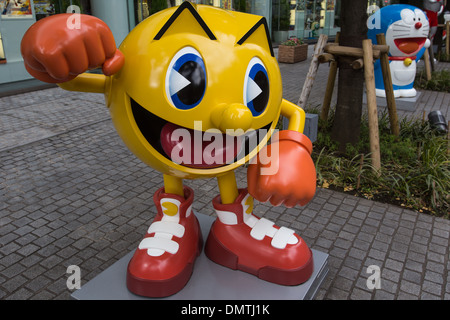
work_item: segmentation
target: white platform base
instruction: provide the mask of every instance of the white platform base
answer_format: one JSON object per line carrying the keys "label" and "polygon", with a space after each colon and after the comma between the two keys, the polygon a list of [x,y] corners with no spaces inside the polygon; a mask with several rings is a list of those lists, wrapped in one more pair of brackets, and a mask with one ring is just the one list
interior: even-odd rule
{"label": "white platform base", "polygon": [[[239,271],[232,270],[221,266],[208,259],[203,252],[197,259],[191,279],[185,287],[175,295],[163,299],[166,300],[309,300],[313,299],[328,272],[328,254],[313,250],[314,260],[314,272],[310,279],[304,284],[297,286],[283,286],[263,281],[252,275]],[[135,295],[126,288],[126,272],[128,263],[134,252],[131,252],[72,294],[72,298],[78,300],[152,300],[152,299]],[[202,230],[204,240],[206,241],[210,228],[216,218],[196,213]]]}

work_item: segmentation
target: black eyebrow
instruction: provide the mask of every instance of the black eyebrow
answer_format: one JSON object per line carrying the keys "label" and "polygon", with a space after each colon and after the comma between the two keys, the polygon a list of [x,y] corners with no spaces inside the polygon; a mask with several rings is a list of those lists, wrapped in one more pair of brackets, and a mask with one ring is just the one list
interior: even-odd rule
{"label": "black eyebrow", "polygon": [[186,1],[184,1],[175,12],[164,25],[158,33],[154,38],[154,40],[160,40],[161,38],[164,34],[179,16],[185,9],[188,9],[193,16],[211,40],[215,40],[217,39],[213,33],[206,24],[204,20],[203,20],[195,9],[190,2]]}
{"label": "black eyebrow", "polygon": [[271,56],[274,57],[274,53],[269,33],[269,30],[266,18],[262,17],[243,37],[237,42],[238,45],[242,45],[262,24],[264,26],[267,39],[270,50]]}

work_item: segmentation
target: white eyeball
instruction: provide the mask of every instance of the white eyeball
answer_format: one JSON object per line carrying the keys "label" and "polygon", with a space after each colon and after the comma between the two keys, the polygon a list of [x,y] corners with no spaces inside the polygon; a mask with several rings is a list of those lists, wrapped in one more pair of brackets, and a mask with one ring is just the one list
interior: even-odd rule
{"label": "white eyeball", "polygon": [[427,21],[427,19],[423,11],[421,10],[416,9],[414,12],[415,12],[416,20],[417,21],[418,21],[423,23]]}
{"label": "white eyeball", "polygon": [[412,10],[408,9],[405,9],[401,11],[401,15],[402,21],[406,24],[411,25],[415,23],[416,21],[416,15]]}

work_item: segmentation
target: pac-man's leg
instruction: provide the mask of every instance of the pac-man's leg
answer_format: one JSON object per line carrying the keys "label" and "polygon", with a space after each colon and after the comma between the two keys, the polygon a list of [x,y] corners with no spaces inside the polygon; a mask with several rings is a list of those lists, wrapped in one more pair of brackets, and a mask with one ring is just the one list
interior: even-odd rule
{"label": "pac-man's leg", "polygon": [[232,269],[247,272],[267,281],[283,285],[298,285],[308,280],[313,270],[313,263],[312,252],[303,240],[293,230],[283,227],[279,227],[267,219],[258,217],[253,214],[253,198],[246,189],[238,189],[233,174],[218,179],[220,195],[213,199],[213,205],[218,217],[212,226],[205,247],[205,253],[212,261]]}
{"label": "pac-man's leg", "polygon": [[168,175],[164,175],[164,182],[165,192],[171,194],[179,195],[180,196],[184,196],[184,189],[182,179],[172,176]]}
{"label": "pac-man's leg", "polygon": [[194,191],[188,187],[183,187],[181,179],[164,176],[165,186],[159,189],[154,195],[154,201],[157,209],[157,213],[144,238],[140,243],[133,257],[129,263],[127,271],[127,286],[130,291],[139,295],[151,297],[165,297],[176,293],[184,287],[190,278],[195,260],[200,253],[203,243],[202,237],[198,221],[192,210]]}
{"label": "pac-man's leg", "polygon": [[219,176],[217,179],[221,198],[221,202],[225,204],[230,204],[234,202],[238,196],[239,195],[239,191],[237,185],[235,175],[233,171],[231,171],[222,176]]}

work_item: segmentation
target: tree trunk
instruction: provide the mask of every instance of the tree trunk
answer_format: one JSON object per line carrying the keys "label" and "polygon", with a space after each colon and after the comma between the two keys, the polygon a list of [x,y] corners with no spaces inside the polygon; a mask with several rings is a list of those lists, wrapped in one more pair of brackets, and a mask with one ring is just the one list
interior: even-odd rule
{"label": "tree trunk", "polygon": [[[364,81],[364,69],[355,70],[351,65],[355,58],[340,56],[338,58],[339,73],[338,78],[338,93],[336,109],[334,121],[331,136],[333,140],[338,142],[340,151],[344,152],[348,143],[355,145],[359,141],[361,120],[363,99]],[[341,29],[339,41],[339,45],[353,47],[362,48],[362,40],[367,38],[367,0],[341,0]]]}

